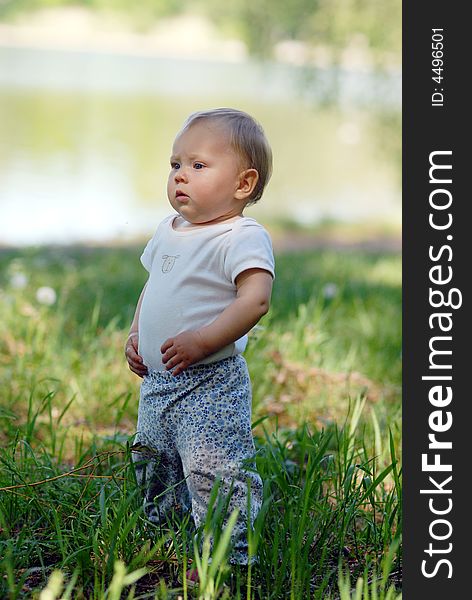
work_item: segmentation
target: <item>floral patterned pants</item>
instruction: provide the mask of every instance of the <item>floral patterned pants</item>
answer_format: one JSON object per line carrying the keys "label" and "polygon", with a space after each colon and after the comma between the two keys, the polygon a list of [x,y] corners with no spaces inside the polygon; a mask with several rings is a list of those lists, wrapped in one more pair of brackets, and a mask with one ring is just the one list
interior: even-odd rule
{"label": "floral patterned pants", "polygon": [[[205,521],[211,492],[215,481],[219,480],[219,492],[229,498],[228,516],[235,507],[239,509],[238,519],[232,535],[233,548],[229,561],[236,564],[247,564],[247,523],[252,523],[260,508],[262,497],[262,482],[254,467],[255,449],[251,429],[251,388],[246,362],[242,356],[238,355],[209,364],[191,366],[175,377],[169,372],[150,371],[143,379],[138,413],[137,432],[133,449],[133,456],[138,483],[143,487],[145,515],[154,523],[162,522],[171,510],[191,510],[196,527]],[[248,482],[250,486],[250,515],[248,515]]]}

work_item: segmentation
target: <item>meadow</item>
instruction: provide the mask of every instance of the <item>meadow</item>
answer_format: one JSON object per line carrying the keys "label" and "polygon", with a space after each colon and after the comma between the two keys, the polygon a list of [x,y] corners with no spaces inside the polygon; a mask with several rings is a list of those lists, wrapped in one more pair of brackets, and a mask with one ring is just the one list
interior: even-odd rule
{"label": "meadow", "polygon": [[[53,599],[186,598],[307,599],[398,599],[401,595],[401,263],[398,252],[313,249],[279,253],[271,310],[251,334],[246,355],[253,383],[253,414],[257,467],[264,480],[264,504],[249,540],[250,550],[259,560],[246,571],[226,565],[232,516],[224,530],[225,505],[216,500],[201,531],[194,532],[188,518],[157,527],[146,522],[129,456],[136,423],[139,379],[128,370],[122,349],[145,274],[138,261],[142,245],[123,247],[42,247],[0,252],[0,597]],[[191,590],[182,575],[189,566],[198,567],[201,585]]]}

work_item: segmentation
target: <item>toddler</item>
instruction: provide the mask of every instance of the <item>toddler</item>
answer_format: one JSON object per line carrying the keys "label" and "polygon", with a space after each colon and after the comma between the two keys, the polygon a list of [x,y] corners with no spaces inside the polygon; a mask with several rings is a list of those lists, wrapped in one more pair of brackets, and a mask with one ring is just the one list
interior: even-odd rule
{"label": "toddler", "polygon": [[[176,137],[173,145],[167,189],[168,199],[175,212],[163,220],[142,253],[141,262],[150,275],[139,298],[125,350],[129,368],[142,378],[136,438],[133,454],[138,481],[144,487],[146,516],[153,522],[160,522],[173,510],[190,510],[197,527],[204,521],[213,484],[218,477],[221,493],[230,495],[229,511],[239,508],[238,521],[233,531],[230,563],[247,565],[247,522],[253,523],[261,504],[262,482],[254,467],[255,449],[251,431],[251,387],[246,363],[241,354],[246,346],[248,332],[268,310],[274,274],[274,260],[270,238],[264,228],[251,218],[243,216],[244,207],[260,199],[271,174],[272,154],[262,128],[252,117],[242,111],[221,108],[192,114]],[[248,481],[250,486],[250,512],[248,516]]]}

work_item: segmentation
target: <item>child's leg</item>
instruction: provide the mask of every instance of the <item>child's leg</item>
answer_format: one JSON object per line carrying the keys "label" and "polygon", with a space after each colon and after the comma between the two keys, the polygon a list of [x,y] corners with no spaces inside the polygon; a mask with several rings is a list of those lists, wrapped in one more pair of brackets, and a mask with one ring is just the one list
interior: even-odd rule
{"label": "child's leg", "polygon": [[[227,495],[231,492],[228,514],[235,508],[239,509],[239,516],[232,535],[233,549],[230,559],[231,563],[248,564],[247,535],[247,520],[252,524],[260,508],[262,497],[262,483],[258,474],[249,469],[254,466],[255,449],[251,429],[251,392],[249,376],[245,360],[239,355],[208,365],[188,369],[187,378],[189,382],[194,379],[193,385],[189,384],[190,392],[183,400],[176,420],[177,444],[192,499],[192,513],[197,527],[205,520],[211,491],[216,479],[220,479],[220,494]],[[251,502],[251,511],[248,519],[248,482],[250,486]],[[185,372],[178,376],[183,378]]]}
{"label": "child's leg", "polygon": [[187,486],[185,482],[181,460],[177,451],[173,431],[169,426],[168,419],[170,398],[161,392],[162,384],[162,375],[156,372],[152,372],[143,379],[138,412],[137,432],[132,450],[132,455],[138,484],[142,487],[144,495],[144,510],[148,519],[155,523],[161,522],[174,510],[178,512],[186,512],[190,510],[190,500]]}

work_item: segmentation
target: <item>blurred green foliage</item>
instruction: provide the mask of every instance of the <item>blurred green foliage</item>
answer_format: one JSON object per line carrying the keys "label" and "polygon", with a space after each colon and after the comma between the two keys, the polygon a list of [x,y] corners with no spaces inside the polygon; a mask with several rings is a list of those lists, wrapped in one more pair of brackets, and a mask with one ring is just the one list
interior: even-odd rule
{"label": "blurred green foliage", "polygon": [[239,33],[247,44],[251,54],[269,57],[275,43],[285,40],[298,40],[308,42],[313,45],[329,46],[334,54],[334,58],[339,55],[340,51],[354,42],[364,41],[374,58],[381,65],[383,53],[396,54],[399,62],[399,56],[401,45],[401,2],[388,0],[292,0],[288,2],[284,0],[227,0],[223,3],[218,0],[198,0],[198,5],[214,20]]}
{"label": "blurred green foliage", "polygon": [[366,46],[377,64],[382,64],[386,55],[400,64],[401,34],[401,0],[292,0],[288,2],[284,0],[227,0],[223,3],[219,0],[144,0],[135,3],[124,0],[3,0],[0,4],[0,18],[5,18],[23,12],[44,8],[73,5],[95,9],[126,13],[134,24],[142,28],[153,25],[156,19],[185,12],[197,12],[209,18],[224,29],[244,40],[251,54],[262,57],[270,57],[275,43],[284,40],[299,40],[331,48],[335,60],[344,48],[359,42]]}
{"label": "blurred green foliage", "polygon": [[106,10],[125,13],[133,17],[137,15],[146,15],[149,19],[153,19],[178,13],[189,3],[185,1],[181,2],[178,0],[140,0],[140,2],[133,3],[126,0],[5,0],[0,3],[0,18],[7,18],[16,14],[32,11],[45,8],[52,8],[62,6],[79,6],[99,10]]}

